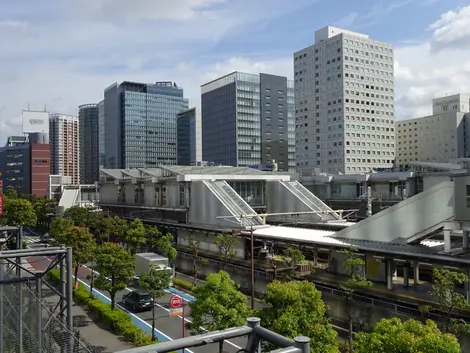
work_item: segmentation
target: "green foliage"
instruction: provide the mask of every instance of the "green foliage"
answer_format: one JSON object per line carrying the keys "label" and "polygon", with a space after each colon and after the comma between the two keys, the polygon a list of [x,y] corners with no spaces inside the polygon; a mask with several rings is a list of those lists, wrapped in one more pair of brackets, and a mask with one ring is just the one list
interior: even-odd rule
{"label": "green foliage", "polygon": [[128,225],[127,221],[117,216],[115,216],[106,219],[107,225],[107,230],[108,242],[118,242],[124,239]]}
{"label": "green foliage", "polygon": [[283,255],[284,255],[283,259],[287,267],[291,268],[283,273],[286,280],[291,280],[295,272],[295,266],[301,263],[305,260],[305,257],[303,253],[298,249],[290,248],[288,248],[283,251]]}
{"label": "green foliage", "polygon": [[101,241],[105,241],[108,237],[109,230],[108,229],[108,224],[107,220],[101,212],[91,212],[88,219],[87,225],[91,234],[93,234],[96,239]]}
{"label": "green foliage", "polygon": [[433,321],[428,321],[424,324],[415,320],[410,320],[403,322],[396,317],[391,319],[383,319],[376,324],[372,333],[360,333],[356,334],[354,343],[355,353],[368,353],[372,352],[377,353],[460,353],[460,346],[456,337],[450,334],[445,334],[441,332]]}
{"label": "green foliage", "polygon": [[457,286],[463,285],[464,283],[468,283],[469,279],[464,273],[437,268],[433,268],[433,285],[430,294],[436,298],[438,305],[438,309],[444,313],[445,322],[444,325],[444,330],[448,331],[451,322],[450,317],[455,310],[459,310],[469,308],[470,306],[465,297],[465,296],[457,292]]}
{"label": "green foliage", "polygon": [[94,254],[94,250],[96,245],[95,241],[93,237],[86,228],[72,227],[68,233],[68,241],[64,244],[72,248],[72,257],[73,265],[75,268],[75,276],[77,276],[78,268],[91,260]]}
{"label": "green foliage", "polygon": [[199,272],[203,270],[204,266],[207,262],[207,260],[203,258],[199,258],[199,252],[200,242],[198,241],[193,233],[190,233],[187,239],[190,248],[193,255],[193,286],[195,286],[197,281],[197,277],[199,273]]}
{"label": "green foliage", "polygon": [[90,208],[77,206],[73,206],[65,211],[64,213],[64,217],[72,220],[75,226],[82,227],[88,227],[89,218],[91,213],[91,212]]}
{"label": "green foliage", "polygon": [[4,193],[5,197],[11,199],[17,199],[18,197],[18,192],[14,189],[10,187],[8,187]]}
{"label": "green foliage", "polygon": [[111,301],[111,307],[114,311],[115,305],[115,297],[117,292],[124,289],[130,282],[134,276],[134,270],[135,266],[133,257],[118,244],[112,243],[105,243],[96,249],[96,264],[95,268],[99,275],[95,283],[97,287],[106,291],[109,293]]}
{"label": "green foliage", "polygon": [[215,244],[216,244],[222,253],[222,256],[224,263],[223,269],[225,270],[227,263],[231,262],[235,258],[236,254],[236,247],[240,242],[239,237],[233,234],[221,234],[216,236]]}
{"label": "green foliage", "polygon": [[187,281],[183,280],[179,278],[174,278],[173,281],[173,285],[177,287],[179,287],[187,291],[192,292],[193,292],[196,286],[195,286],[191,283]]}
{"label": "green foliage", "polygon": [[242,325],[246,322],[246,318],[250,316],[250,311],[247,306],[245,295],[239,291],[238,287],[230,277],[228,273],[224,271],[217,272],[208,276],[204,285],[193,288],[193,293],[196,300],[190,304],[192,323],[188,323],[187,327],[195,333],[200,332],[202,328],[209,331],[220,330]]}
{"label": "green foliage", "polygon": [[266,306],[259,311],[257,315],[261,318],[262,325],[267,328],[287,337],[292,338],[296,336],[307,336],[311,338],[311,353],[335,353],[339,352],[336,331],[330,326],[329,321],[325,316],[328,308],[322,300],[321,294],[312,283],[305,281],[296,281],[286,282],[274,281],[267,285],[265,296],[264,294],[262,301]]}
{"label": "green foliage", "polygon": [[74,225],[72,220],[68,218],[61,217],[57,217],[52,222],[49,234],[58,244],[67,244],[68,242],[68,234]]}
{"label": "green foliage", "polygon": [[[73,291],[75,301],[86,307],[86,309],[92,312],[98,317],[99,321],[105,325],[112,332],[120,336],[138,346],[145,346],[153,343],[151,337],[143,332],[140,328],[132,324],[132,320],[128,314],[120,310],[111,310],[109,305],[98,299],[91,296],[86,288],[81,283],[78,288]],[[60,282],[60,275],[58,270],[52,270],[47,275],[47,280],[54,286],[58,286]]]}
{"label": "green foliage", "polygon": [[[170,286],[171,275],[165,270],[160,270],[159,266],[155,265],[151,265],[149,273],[145,273],[141,274],[139,281],[139,285],[145,289],[152,297],[155,304],[157,298],[159,298],[166,294],[164,290]],[[155,305],[153,305],[152,310],[152,339],[155,339]]]}
{"label": "green foliage", "polygon": [[46,197],[38,197],[30,195],[29,201],[32,203],[34,209],[37,216],[37,224],[45,224],[50,220],[48,215],[54,213],[57,205],[57,201],[53,199],[50,199]]}
{"label": "green foliage", "polygon": [[5,224],[11,226],[30,226],[34,227],[37,223],[37,217],[31,202],[25,199],[14,198],[6,197],[4,201],[3,209],[4,213],[2,217]]}
{"label": "green foliage", "polygon": [[163,254],[165,256],[169,259],[169,261],[175,260],[177,256],[177,251],[175,247],[173,245],[173,235],[170,233],[165,233],[167,234],[162,234],[157,241],[156,244]]}
{"label": "green foliage", "polygon": [[350,248],[345,251],[347,258],[344,264],[344,268],[348,277],[348,281],[339,287],[345,292],[347,300],[348,319],[349,343],[349,348],[352,352],[353,328],[353,317],[352,312],[353,294],[355,290],[359,288],[369,287],[373,284],[359,273],[364,269],[365,263],[363,259],[356,256],[357,249],[353,248]]}
{"label": "green foliage", "polygon": [[129,225],[126,230],[124,239],[129,250],[132,254],[143,245],[145,245],[147,240],[147,233],[146,229],[144,225],[140,219],[136,218]]}

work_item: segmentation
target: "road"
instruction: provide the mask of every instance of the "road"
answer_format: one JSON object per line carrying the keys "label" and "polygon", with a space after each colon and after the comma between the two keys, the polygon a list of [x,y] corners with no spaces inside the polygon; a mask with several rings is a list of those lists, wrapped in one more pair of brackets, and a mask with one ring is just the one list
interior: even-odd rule
{"label": "road", "polygon": [[[168,291],[174,291],[170,288],[165,295],[157,300],[155,309],[156,319],[155,327],[160,332],[157,336],[161,341],[177,339],[182,337],[182,331],[183,322],[181,317],[169,317],[169,304],[172,294]],[[231,353],[235,353],[246,345],[246,338],[238,338],[229,341],[225,341],[224,346],[224,352]],[[49,265],[50,261],[47,257],[31,257],[26,260],[37,270],[43,270]],[[195,352],[193,353],[218,352],[218,344],[213,344],[208,347],[198,347],[185,350],[188,353]],[[44,246],[39,243],[39,238],[30,234],[24,236],[24,240],[28,243],[28,247],[32,248]],[[85,283],[89,284],[89,277],[91,273],[90,269],[86,268],[81,268],[78,275],[79,279]],[[152,317],[152,311],[135,313],[135,315],[143,321],[151,325]],[[131,287],[117,293],[118,304],[122,305],[121,300],[122,296],[126,294],[134,288]],[[185,312],[189,312],[188,304],[192,297],[187,295],[182,295],[185,300]],[[190,322],[191,318],[187,315],[184,322]],[[190,332],[185,329],[185,337],[190,336]],[[146,326],[138,323],[140,320],[132,320],[141,326]],[[102,292],[103,295],[108,296],[106,292]]]}

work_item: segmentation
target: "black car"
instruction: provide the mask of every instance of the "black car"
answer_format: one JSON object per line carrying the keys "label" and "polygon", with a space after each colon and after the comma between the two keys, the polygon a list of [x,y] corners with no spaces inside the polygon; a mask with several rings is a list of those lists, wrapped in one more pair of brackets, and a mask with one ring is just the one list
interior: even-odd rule
{"label": "black car", "polygon": [[123,296],[122,301],[123,304],[131,308],[132,308],[133,312],[141,311],[146,310],[151,310],[153,306],[153,300],[150,294],[144,291],[139,290],[135,290]]}
{"label": "black car", "polygon": [[51,238],[49,234],[46,233],[46,234],[41,235],[40,238],[40,242],[43,243],[48,243],[52,242],[53,239]]}

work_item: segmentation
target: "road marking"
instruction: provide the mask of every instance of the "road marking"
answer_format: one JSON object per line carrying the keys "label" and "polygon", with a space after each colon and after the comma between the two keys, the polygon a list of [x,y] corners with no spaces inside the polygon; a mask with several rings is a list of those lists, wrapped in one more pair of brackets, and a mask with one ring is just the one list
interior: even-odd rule
{"label": "road marking", "polygon": [[[243,348],[239,346],[228,340],[225,340],[225,342],[237,349],[241,349]],[[157,303],[155,303],[156,306],[168,312],[170,312],[170,310],[162,306]],[[97,271],[93,270],[86,266],[81,266],[89,270],[94,272],[94,273],[99,275],[99,273]],[[186,318],[184,318],[184,321],[190,323],[192,323],[192,321]],[[130,292],[133,290],[127,287],[124,289],[128,292]],[[164,291],[168,293],[169,294],[175,294],[165,289]],[[183,297],[184,301],[188,302],[192,302],[191,301]],[[200,330],[201,328],[204,332],[208,332],[207,330],[201,327]],[[180,319],[183,319],[181,318],[183,317],[179,316]]]}

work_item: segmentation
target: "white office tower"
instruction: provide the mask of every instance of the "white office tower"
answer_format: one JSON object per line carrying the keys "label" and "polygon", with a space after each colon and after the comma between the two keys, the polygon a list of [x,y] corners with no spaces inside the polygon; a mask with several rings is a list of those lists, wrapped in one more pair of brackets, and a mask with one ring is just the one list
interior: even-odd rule
{"label": "white office tower", "polygon": [[308,175],[314,172],[341,173],[355,174],[368,172],[375,169],[392,167],[395,156],[394,87],[393,48],[391,44],[376,41],[371,39],[366,35],[332,27],[326,27],[315,32],[315,44],[294,53],[296,128],[296,157],[297,169],[303,175]]}

